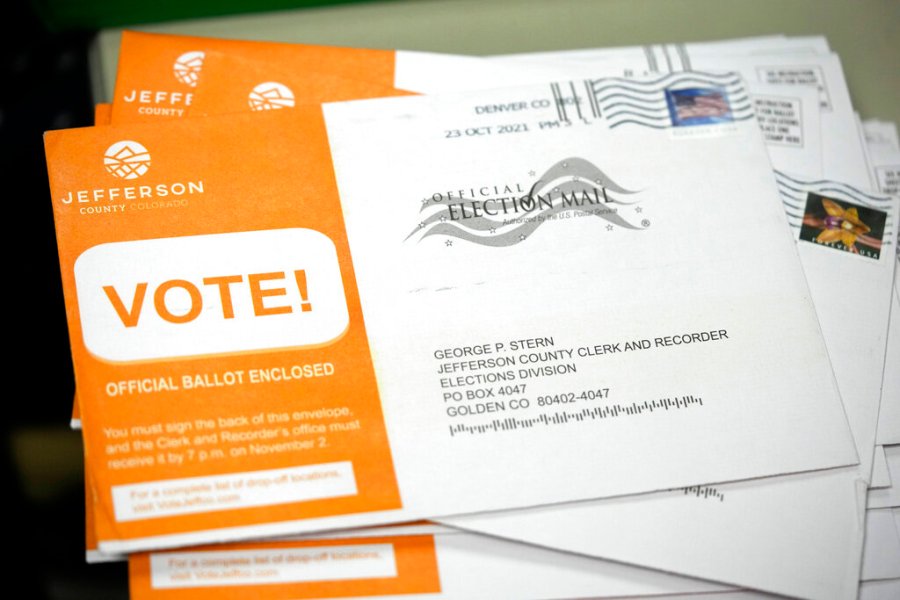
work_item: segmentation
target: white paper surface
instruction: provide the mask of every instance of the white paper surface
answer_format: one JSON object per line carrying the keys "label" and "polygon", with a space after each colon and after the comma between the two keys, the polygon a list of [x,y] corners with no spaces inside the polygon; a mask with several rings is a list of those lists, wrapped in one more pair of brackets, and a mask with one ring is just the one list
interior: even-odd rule
{"label": "white paper surface", "polygon": [[814,178],[823,177],[823,157],[822,152],[820,107],[817,91],[810,87],[782,85],[772,85],[755,82],[748,82],[755,109],[764,137],[768,154],[773,165],[790,165],[792,171]]}
{"label": "white paper surface", "polygon": [[892,483],[890,477],[887,461],[883,446],[876,446],[875,448],[872,479],[869,485],[870,489],[885,488],[890,487]]}
{"label": "white paper surface", "polygon": [[[888,334],[886,365],[882,386],[882,396],[878,427],[877,440],[879,444],[900,444],[900,368],[896,367],[900,364],[900,278],[895,274],[891,316]],[[866,140],[867,159],[874,187],[882,192],[896,195],[900,194],[900,148],[896,126],[892,123],[870,120],[861,123]],[[900,254],[898,254],[898,264],[900,264]]]}
{"label": "white paper surface", "polygon": [[[900,364],[900,274],[900,267],[895,265],[895,275],[890,320],[888,334],[885,363],[886,367],[882,384],[882,394],[877,435],[878,443],[887,445],[900,444],[900,368],[896,367]],[[900,265],[900,255],[896,263]]]}
{"label": "white paper surface", "polygon": [[900,476],[900,445],[884,446],[885,455],[887,460],[888,468],[892,484],[891,487],[878,489],[869,490],[867,504],[868,509],[879,508],[900,507]]}
{"label": "white paper surface", "polygon": [[900,513],[900,509],[886,509],[869,509],[866,514],[866,530],[861,577],[863,581],[900,578],[900,534],[895,525],[895,515]]}
{"label": "white paper surface", "polygon": [[891,579],[893,580],[873,581],[862,582],[860,588],[859,600],[896,600],[900,595],[900,579]]}

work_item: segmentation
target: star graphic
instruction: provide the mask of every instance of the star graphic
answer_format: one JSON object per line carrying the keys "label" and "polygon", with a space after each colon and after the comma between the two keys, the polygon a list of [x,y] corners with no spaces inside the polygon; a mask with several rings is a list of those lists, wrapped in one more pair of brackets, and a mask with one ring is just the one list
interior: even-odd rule
{"label": "star graphic", "polygon": [[496,233],[496,229],[497,228],[491,227],[489,231],[492,234]]}
{"label": "star graphic", "polygon": [[635,207],[635,212],[640,213],[642,213],[642,207]]}
{"label": "star graphic", "polygon": [[560,165],[564,168],[568,168],[568,163],[566,162],[564,162]]}
{"label": "star graphic", "polygon": [[446,221],[446,217],[442,215],[440,218],[440,220],[442,223]]}
{"label": "star graphic", "polygon": [[453,245],[453,241],[451,240],[447,240],[446,239],[445,244],[447,247],[451,247]]}
{"label": "star graphic", "polygon": [[613,226],[611,225],[607,225],[606,228],[608,231],[612,231],[613,230]]}
{"label": "star graphic", "polygon": [[572,181],[576,182],[580,181],[580,177],[576,175],[572,177]]}
{"label": "star graphic", "polygon": [[423,197],[422,202],[423,205],[427,205],[429,203],[429,199],[428,198],[424,198]]}
{"label": "star graphic", "polygon": [[425,223],[424,222],[420,222],[418,226],[419,228],[423,228],[425,227]]}
{"label": "star graphic", "polygon": [[554,187],[553,189],[553,193],[554,192],[558,193],[559,192],[559,188],[558,187]]}
{"label": "star graphic", "polygon": [[536,174],[537,173],[533,170],[531,170],[528,172],[529,176],[534,177]]}
{"label": "star graphic", "polygon": [[519,236],[519,240],[522,241],[524,241],[526,238],[527,237],[523,234]]}

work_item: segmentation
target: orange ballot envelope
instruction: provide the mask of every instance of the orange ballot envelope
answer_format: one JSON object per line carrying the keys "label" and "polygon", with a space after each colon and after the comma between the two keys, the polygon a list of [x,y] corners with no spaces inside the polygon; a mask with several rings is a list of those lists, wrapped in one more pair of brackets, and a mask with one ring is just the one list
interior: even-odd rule
{"label": "orange ballot envelope", "polygon": [[[567,108],[556,86],[534,86],[445,97],[407,97],[340,103],[285,111],[49,132],[46,149],[88,466],[91,470],[99,551],[113,553],[359,526],[580,500],[855,464],[857,459],[761,136],[750,109],[728,102],[745,94],[739,78],[724,75],[702,88],[673,91],[677,132],[598,120],[558,121]],[[512,104],[528,107],[519,124],[478,107]],[[678,108],[699,95],[703,118]],[[592,82],[610,89],[633,83],[612,79]]]}
{"label": "orange ballot envelope", "polygon": [[[242,58],[276,64],[288,61],[293,68],[306,74],[320,73],[336,79],[355,80],[389,88],[394,85],[395,51],[236,40],[125,31],[122,35],[111,116],[112,123],[152,121],[187,116],[192,106],[195,92],[203,73],[207,53],[226,52],[238,47]],[[278,92],[269,87],[256,91],[259,101],[271,100]],[[294,94],[318,93],[312,84],[307,88],[294,90]]]}
{"label": "orange ballot envelope", "polygon": [[361,539],[258,541],[133,554],[128,557],[131,600],[179,600],[256,598],[260,600],[294,600],[318,598],[376,598],[384,600],[466,600],[504,598],[527,598],[537,600],[554,600],[562,598],[647,598],[669,594],[710,593],[731,589],[722,585],[508,541],[457,531],[440,535],[401,536],[373,533]]}

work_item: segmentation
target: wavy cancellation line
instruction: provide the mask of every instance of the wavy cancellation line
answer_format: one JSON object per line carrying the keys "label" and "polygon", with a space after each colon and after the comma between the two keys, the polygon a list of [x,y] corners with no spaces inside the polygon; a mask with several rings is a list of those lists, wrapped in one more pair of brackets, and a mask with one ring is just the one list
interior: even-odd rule
{"label": "wavy cancellation line", "polygon": [[644,93],[646,88],[660,90],[675,84],[681,84],[687,82],[694,84],[724,86],[740,86],[742,82],[739,76],[732,72],[719,74],[704,72],[679,72],[665,75],[657,79],[640,81],[626,78],[608,78],[589,80],[596,93],[608,87],[616,87]]}
{"label": "wavy cancellation line", "polygon": [[823,191],[832,191],[843,193],[851,198],[863,202],[863,198],[875,203],[886,204],[890,204],[890,198],[882,195],[874,195],[848,184],[831,180],[817,179],[819,180],[804,180],[796,178],[776,169],[774,173],[779,184],[798,192],[805,193],[805,191],[790,186],[785,180],[795,183],[816,192]]}
{"label": "wavy cancellation line", "polygon": [[[638,93],[631,90],[616,88],[609,88],[603,91],[603,95],[598,91],[594,92],[598,105],[602,107],[613,107],[608,102],[613,99],[623,98],[644,106],[655,104],[661,101],[665,102],[665,92],[690,88],[675,88],[671,85],[661,88]],[[750,99],[743,87],[731,87],[713,86],[713,88],[701,88],[723,90],[727,94],[733,103],[746,102],[750,105]]]}
{"label": "wavy cancellation line", "polygon": [[[658,129],[668,129],[674,127],[671,125],[660,125],[642,122],[635,119],[624,119],[626,120],[621,120],[614,123],[610,121],[610,129],[614,129],[622,125],[629,124],[633,124]],[[738,122],[744,121],[755,118],[755,114],[747,114],[749,115],[739,116],[732,115],[731,121]]]}

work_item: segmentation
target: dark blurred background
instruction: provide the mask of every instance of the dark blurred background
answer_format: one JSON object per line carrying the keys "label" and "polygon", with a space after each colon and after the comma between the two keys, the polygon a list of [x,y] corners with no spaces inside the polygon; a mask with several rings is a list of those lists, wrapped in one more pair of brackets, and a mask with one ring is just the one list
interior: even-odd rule
{"label": "dark blurred background", "polygon": [[68,429],[68,419],[74,388],[51,207],[41,136],[45,130],[92,125],[92,109],[86,51],[94,32],[84,27],[51,32],[29,3],[15,0],[5,5],[0,19],[2,52],[0,133],[7,213],[7,305],[12,311],[7,350],[13,361],[7,368],[5,411],[2,435],[3,486],[7,491],[4,521],[10,525],[6,540],[14,561],[12,572],[24,590],[26,598],[94,598],[98,600],[128,598],[125,564],[86,565],[84,558],[84,499],[80,435]]}

